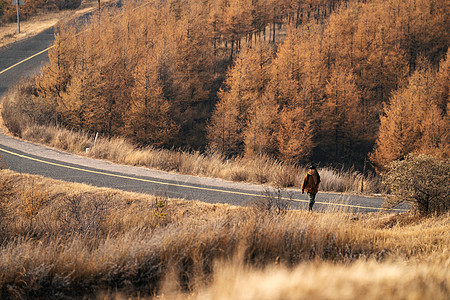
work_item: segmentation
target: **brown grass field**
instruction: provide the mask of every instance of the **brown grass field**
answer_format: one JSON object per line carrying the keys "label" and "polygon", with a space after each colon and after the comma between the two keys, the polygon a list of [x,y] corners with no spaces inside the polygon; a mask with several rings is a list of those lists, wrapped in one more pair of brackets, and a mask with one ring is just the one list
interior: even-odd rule
{"label": "brown grass field", "polygon": [[1,169],[0,174],[0,299],[50,298],[137,299],[447,299],[450,295],[450,217],[448,213],[438,217],[421,217],[410,214],[356,214],[333,210],[317,213],[295,210],[280,214],[256,206],[240,207],[163,198],[52,180],[37,176],[19,174]]}

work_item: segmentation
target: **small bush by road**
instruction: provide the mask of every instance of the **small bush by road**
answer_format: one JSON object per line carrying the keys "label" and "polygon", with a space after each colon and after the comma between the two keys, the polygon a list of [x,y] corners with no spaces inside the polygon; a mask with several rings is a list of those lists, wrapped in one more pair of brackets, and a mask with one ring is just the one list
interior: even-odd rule
{"label": "small bush by road", "polygon": [[429,155],[416,155],[412,154],[407,156],[404,160],[395,161],[391,164],[389,172],[385,175],[385,184],[391,189],[391,196],[386,204],[390,207],[395,207],[405,202],[410,204],[413,211],[426,215],[429,214],[441,214],[450,210],[450,160],[441,160]]}

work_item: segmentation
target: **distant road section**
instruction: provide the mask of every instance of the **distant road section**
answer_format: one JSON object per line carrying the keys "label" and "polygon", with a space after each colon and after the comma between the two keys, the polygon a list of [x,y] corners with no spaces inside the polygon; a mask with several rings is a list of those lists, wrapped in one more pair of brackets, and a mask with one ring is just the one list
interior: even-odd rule
{"label": "distant road section", "polygon": [[48,49],[52,44],[54,40],[54,28],[50,28],[37,35],[20,41],[1,48],[0,49],[0,99],[4,96],[9,87],[18,82],[23,78],[35,74],[40,71],[42,65],[48,62]]}

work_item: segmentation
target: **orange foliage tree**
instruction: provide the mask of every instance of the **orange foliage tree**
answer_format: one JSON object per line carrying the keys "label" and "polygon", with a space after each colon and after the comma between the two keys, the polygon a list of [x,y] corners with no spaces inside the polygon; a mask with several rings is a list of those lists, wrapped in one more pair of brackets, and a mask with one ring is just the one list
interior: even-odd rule
{"label": "orange foliage tree", "polygon": [[279,126],[275,133],[277,143],[277,147],[280,154],[279,156],[281,160],[292,163],[305,162],[308,157],[310,157],[312,149],[314,148],[312,121],[301,107],[290,108],[286,107],[279,112],[279,120],[278,122]]}
{"label": "orange foliage tree", "polygon": [[271,148],[272,139],[269,137],[272,131],[273,122],[268,120],[276,115],[277,111],[273,101],[265,94],[265,90],[270,78],[269,74],[271,65],[272,51],[272,47],[267,43],[260,42],[253,46],[244,48],[236,59],[233,67],[229,71],[228,76],[225,82],[225,89],[219,93],[220,100],[217,105],[217,108],[211,119],[209,131],[210,148],[221,151],[226,154],[231,155],[242,153],[243,151],[252,152]]}
{"label": "orange foliage tree", "polygon": [[[422,86],[420,55],[430,62],[429,69],[436,68],[448,49],[448,7],[440,0],[383,0],[346,2],[341,6],[337,0],[310,1],[234,0],[205,1],[189,0],[173,0],[144,3],[126,2],[121,10],[104,10],[78,31],[71,26],[61,27],[50,55],[50,63],[36,80],[37,102],[54,108],[53,120],[66,126],[101,132],[108,135],[126,135],[142,145],[174,146],[201,149],[208,147],[229,155],[249,155],[270,154],[295,163],[309,159],[340,163],[360,161],[369,153],[377,138],[380,112],[384,109],[376,153],[378,164],[416,148],[405,145],[401,151],[385,151],[380,141],[391,139],[383,135],[389,126],[384,120],[396,110],[402,120],[400,99],[417,97],[424,92],[416,86]],[[420,117],[422,129],[412,128],[413,133],[420,132],[420,140],[426,149],[443,149],[445,132],[430,133],[428,127],[441,128],[448,111],[448,59],[443,61],[433,83],[424,88],[433,100],[433,109],[426,107],[428,117]],[[283,23],[287,35],[282,42],[274,38],[282,36],[277,31]],[[411,75],[411,85],[398,90]],[[418,90],[413,90],[413,81]]]}
{"label": "orange foliage tree", "polygon": [[360,93],[354,81],[354,75],[344,69],[336,68],[331,75],[325,88],[325,98],[320,109],[320,145],[323,150],[330,153],[330,157],[337,161],[347,158],[355,158],[353,151],[358,148],[358,144],[364,143],[363,126],[363,118]]}
{"label": "orange foliage tree", "polygon": [[[385,167],[392,161],[403,158],[410,153],[432,154],[442,158],[448,158],[450,155],[450,120],[448,112],[443,110],[440,106],[441,100],[436,97],[436,75],[427,62],[422,67],[415,71],[409,80],[407,86],[401,89],[394,94],[389,103],[384,109],[384,113],[381,117],[380,130],[375,149],[371,156],[371,160],[381,169]],[[445,66],[447,63],[443,61],[442,65]],[[448,96],[446,100],[448,105]]]}

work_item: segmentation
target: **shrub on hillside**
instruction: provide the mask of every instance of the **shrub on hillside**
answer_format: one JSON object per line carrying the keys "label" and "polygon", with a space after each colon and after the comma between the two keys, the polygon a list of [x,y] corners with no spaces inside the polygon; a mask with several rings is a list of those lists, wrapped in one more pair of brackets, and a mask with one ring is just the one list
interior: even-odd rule
{"label": "shrub on hillside", "polygon": [[429,155],[418,155],[410,154],[403,160],[398,160],[391,163],[390,168],[385,177],[385,184],[391,189],[391,196],[386,203],[386,207],[394,207],[406,202],[410,204],[413,211],[426,215],[429,214],[439,214],[450,210],[450,160],[444,161]]}
{"label": "shrub on hillside", "polygon": [[98,236],[101,232],[104,221],[108,208],[108,203],[112,201],[113,195],[111,194],[100,194],[81,193],[68,196],[63,199],[61,207],[58,213],[59,219],[61,223],[61,227],[65,233],[74,234],[79,234],[83,236]]}
{"label": "shrub on hillside", "polygon": [[56,113],[50,103],[39,101],[34,95],[34,87],[31,81],[26,81],[26,80],[11,88],[7,95],[3,100],[3,109],[1,113],[4,123],[10,132],[16,136],[21,137],[24,130],[32,124],[44,125],[56,120]]}
{"label": "shrub on hillside", "polygon": [[[265,188],[262,196],[254,200],[252,204],[255,209],[259,212],[267,213],[272,214],[272,213],[278,215],[287,213],[290,208],[290,201],[283,197],[282,192],[284,191],[280,188],[274,190],[268,189],[270,188]],[[292,195],[289,196],[292,198]]]}

